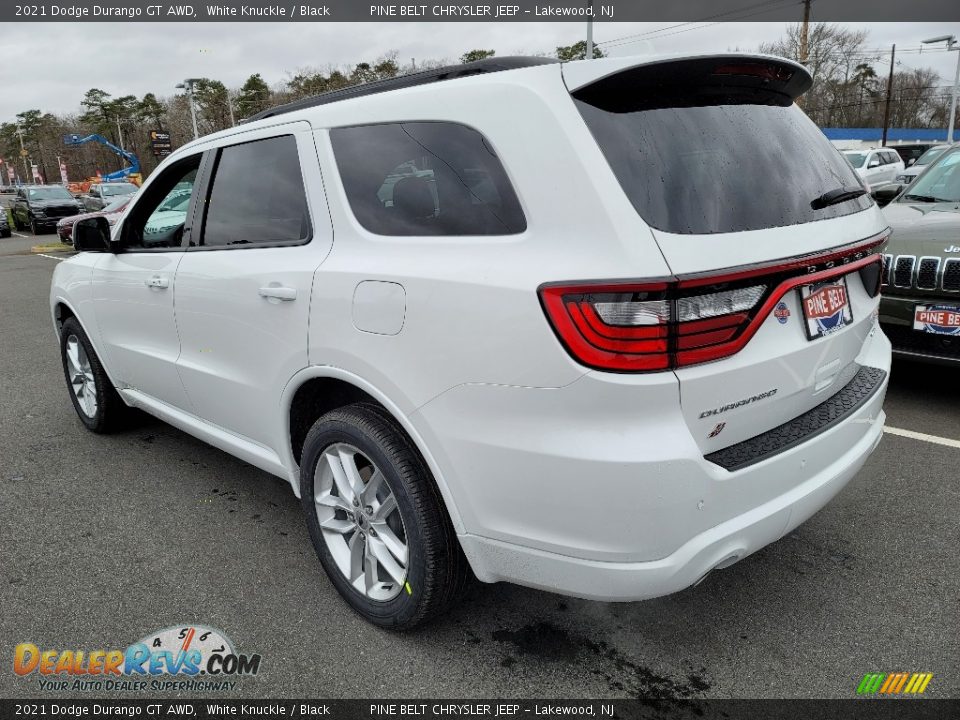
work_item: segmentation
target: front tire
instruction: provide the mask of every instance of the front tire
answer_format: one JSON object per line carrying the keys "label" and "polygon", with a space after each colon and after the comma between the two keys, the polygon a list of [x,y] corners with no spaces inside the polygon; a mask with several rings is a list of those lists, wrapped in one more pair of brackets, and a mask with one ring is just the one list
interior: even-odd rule
{"label": "front tire", "polygon": [[371,404],[361,403],[334,410],[317,420],[305,439],[300,474],[301,499],[315,550],[334,587],[354,610],[373,624],[396,629],[409,629],[443,612],[462,594],[471,574],[434,481],[420,454],[402,430],[383,409]]}
{"label": "front tire", "polygon": [[108,377],[85,332],[76,319],[71,317],[62,324],[60,344],[62,362],[68,391],[79,418],[88,429],[96,433],[108,433],[118,428],[125,414],[126,407]]}

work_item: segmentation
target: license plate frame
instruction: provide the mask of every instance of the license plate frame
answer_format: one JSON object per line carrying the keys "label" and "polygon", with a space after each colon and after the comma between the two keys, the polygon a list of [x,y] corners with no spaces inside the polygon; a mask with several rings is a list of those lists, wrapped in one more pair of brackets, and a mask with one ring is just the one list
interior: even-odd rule
{"label": "license plate frame", "polygon": [[[918,304],[914,306],[913,322],[912,326],[915,331],[923,332],[929,334],[950,337],[960,335],[960,306],[948,303],[934,303],[930,304]],[[932,329],[932,327],[941,327],[944,329]]]}
{"label": "license plate frame", "polygon": [[804,320],[804,327],[807,337],[811,341],[837,333],[852,323],[853,317],[846,276],[802,286],[799,289],[801,307]]}

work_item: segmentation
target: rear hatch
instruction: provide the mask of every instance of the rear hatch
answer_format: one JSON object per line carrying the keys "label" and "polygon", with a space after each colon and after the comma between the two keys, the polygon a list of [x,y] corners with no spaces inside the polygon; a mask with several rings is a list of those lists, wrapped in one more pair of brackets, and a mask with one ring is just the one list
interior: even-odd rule
{"label": "rear hatch", "polygon": [[[856,359],[873,327],[879,292],[880,250],[887,225],[850,166],[793,101],[811,85],[810,76],[802,66],[778,58],[736,55],[671,59],[625,67],[623,60],[604,66],[602,61],[565,66],[565,80],[576,105],[626,196],[650,229],[673,275],[656,284],[592,295],[593,307],[582,307],[591,333],[618,338],[617,353],[666,351],[665,365],[641,369],[673,369],[680,382],[682,409],[691,432],[705,454],[761,434],[795,418],[837,393],[859,370]],[[628,345],[638,331],[623,329],[636,325],[664,324],[657,348]]]}

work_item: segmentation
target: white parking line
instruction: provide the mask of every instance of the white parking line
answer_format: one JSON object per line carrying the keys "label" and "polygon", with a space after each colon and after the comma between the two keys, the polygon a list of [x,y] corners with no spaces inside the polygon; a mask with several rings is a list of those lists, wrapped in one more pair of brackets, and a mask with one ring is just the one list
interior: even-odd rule
{"label": "white parking line", "polygon": [[38,256],[56,260],[58,261],[62,261],[66,259],[67,258],[62,257],[58,257],[41,253],[33,253]]}
{"label": "white parking line", "polygon": [[960,440],[951,439],[927,434],[909,430],[885,426],[884,432],[894,435],[936,444],[960,449]]}
{"label": "white parking line", "polygon": [[32,237],[27,235],[26,235],[16,232],[12,232],[12,234],[18,237],[25,238]]}

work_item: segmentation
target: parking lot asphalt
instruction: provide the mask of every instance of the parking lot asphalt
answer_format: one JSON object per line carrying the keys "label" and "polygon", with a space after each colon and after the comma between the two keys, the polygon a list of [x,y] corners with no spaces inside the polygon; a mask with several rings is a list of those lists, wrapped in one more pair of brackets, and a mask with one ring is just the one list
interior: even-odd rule
{"label": "parking lot asphalt", "polygon": [[[11,253],[0,260],[0,697],[68,698],[78,693],[40,690],[36,676],[16,677],[11,670],[14,645],[25,641],[60,650],[122,648],[154,631],[183,623],[200,623],[221,629],[241,652],[262,654],[260,674],[220,697],[484,697],[673,697],[852,697],[864,672],[931,672],[927,697],[960,697],[960,472],[960,449],[888,434],[863,470],[833,502],[790,535],[681,594],[642,603],[609,604],[577,600],[508,585],[477,585],[458,608],[428,628],[400,635],[374,628],[347,609],[323,574],[310,544],[298,502],[285,483],[157,421],[147,419],[113,437],[89,434],[77,420],[68,397],[47,307],[48,284],[56,259]],[[889,426],[960,440],[960,370],[897,362],[886,406]],[[120,692],[114,696],[143,697],[152,693]]]}

